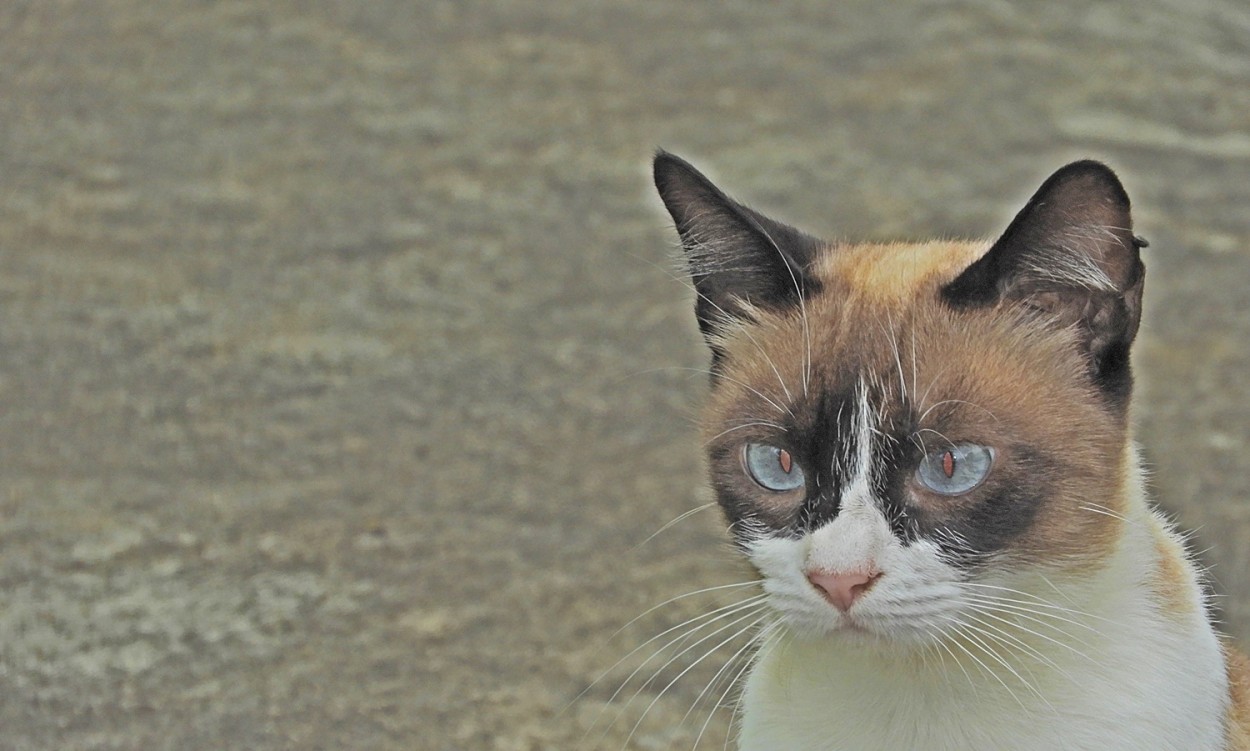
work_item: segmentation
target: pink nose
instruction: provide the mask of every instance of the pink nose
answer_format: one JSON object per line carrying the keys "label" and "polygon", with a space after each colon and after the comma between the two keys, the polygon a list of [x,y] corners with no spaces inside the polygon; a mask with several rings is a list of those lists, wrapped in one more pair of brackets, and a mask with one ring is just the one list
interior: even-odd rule
{"label": "pink nose", "polygon": [[842,612],[847,612],[858,598],[868,591],[881,575],[879,571],[843,573],[835,573],[816,570],[808,572],[807,579],[824,594],[825,598]]}

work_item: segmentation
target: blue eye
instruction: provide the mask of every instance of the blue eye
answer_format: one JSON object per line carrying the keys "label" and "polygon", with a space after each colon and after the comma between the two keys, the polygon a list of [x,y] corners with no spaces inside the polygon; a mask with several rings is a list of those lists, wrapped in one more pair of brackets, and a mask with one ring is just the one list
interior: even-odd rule
{"label": "blue eye", "polygon": [[804,486],[805,478],[802,470],[789,451],[771,445],[751,443],[745,446],[743,452],[743,461],[747,472],[756,483],[769,490],[779,492],[792,491]]}
{"label": "blue eye", "polygon": [[931,453],[923,458],[916,471],[916,479],[925,488],[943,495],[962,495],[980,485],[987,476],[993,463],[994,453],[991,448],[971,443],[959,443]]}

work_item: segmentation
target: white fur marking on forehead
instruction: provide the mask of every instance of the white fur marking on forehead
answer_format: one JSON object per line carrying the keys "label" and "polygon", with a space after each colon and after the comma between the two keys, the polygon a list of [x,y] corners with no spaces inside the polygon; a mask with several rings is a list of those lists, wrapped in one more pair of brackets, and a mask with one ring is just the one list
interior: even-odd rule
{"label": "white fur marking on forehead", "polygon": [[869,483],[871,472],[873,421],[874,414],[870,407],[868,397],[868,389],[866,383],[861,379],[859,383],[857,406],[855,414],[855,460],[851,474],[849,486],[862,484],[866,487]]}
{"label": "white fur marking on forehead", "polygon": [[[847,473],[846,487],[861,479],[871,477],[871,437],[874,431],[873,419],[874,415],[869,405],[867,384],[861,379],[856,388],[856,402],[852,410],[852,427],[850,435],[836,435],[831,438],[839,443],[841,459],[835,459],[834,463],[841,461]],[[840,426],[843,410],[846,406],[844,402],[839,407],[834,424]],[[839,469],[835,465],[834,472]]]}

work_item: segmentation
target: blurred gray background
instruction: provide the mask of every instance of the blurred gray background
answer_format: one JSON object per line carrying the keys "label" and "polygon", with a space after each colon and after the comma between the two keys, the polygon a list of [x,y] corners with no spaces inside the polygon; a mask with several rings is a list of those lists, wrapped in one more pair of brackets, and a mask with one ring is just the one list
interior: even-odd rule
{"label": "blurred gray background", "polygon": [[[646,706],[686,663],[671,665],[626,708],[640,681],[613,663],[657,633],[734,597],[696,596],[664,607],[614,636],[633,617],[669,597],[743,578],[712,509],[650,535],[708,500],[691,416],[705,391],[704,360],[686,287],[672,278],[674,235],[649,186],[648,159],[659,145],[691,158],[741,198],[831,239],[993,236],[1052,169],[1085,155],[1109,161],[1127,184],[1149,251],[1148,315],[1137,347],[1139,424],[1158,494],[1211,566],[1228,632],[1250,638],[1250,350],[1250,10],[1242,0],[1011,3],[841,2],[270,2],[6,2],[0,10],[0,741],[4,749],[690,749],[711,709],[703,665],[674,683],[626,739]],[[699,748],[721,748],[728,711],[714,714]]]}

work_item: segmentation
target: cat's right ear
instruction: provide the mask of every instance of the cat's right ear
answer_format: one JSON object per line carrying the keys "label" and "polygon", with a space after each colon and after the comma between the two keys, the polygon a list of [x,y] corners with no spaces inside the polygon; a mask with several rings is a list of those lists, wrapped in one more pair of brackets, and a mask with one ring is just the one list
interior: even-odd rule
{"label": "cat's right ear", "polygon": [[717,334],[727,323],[751,319],[752,308],[777,309],[797,305],[803,297],[815,291],[816,284],[807,269],[821,242],[732,200],[685,160],[661,150],[654,159],[654,181],[664,204],[676,224],[697,295],[696,314],[700,328],[713,351],[714,365],[718,365],[722,355],[717,346]]}

